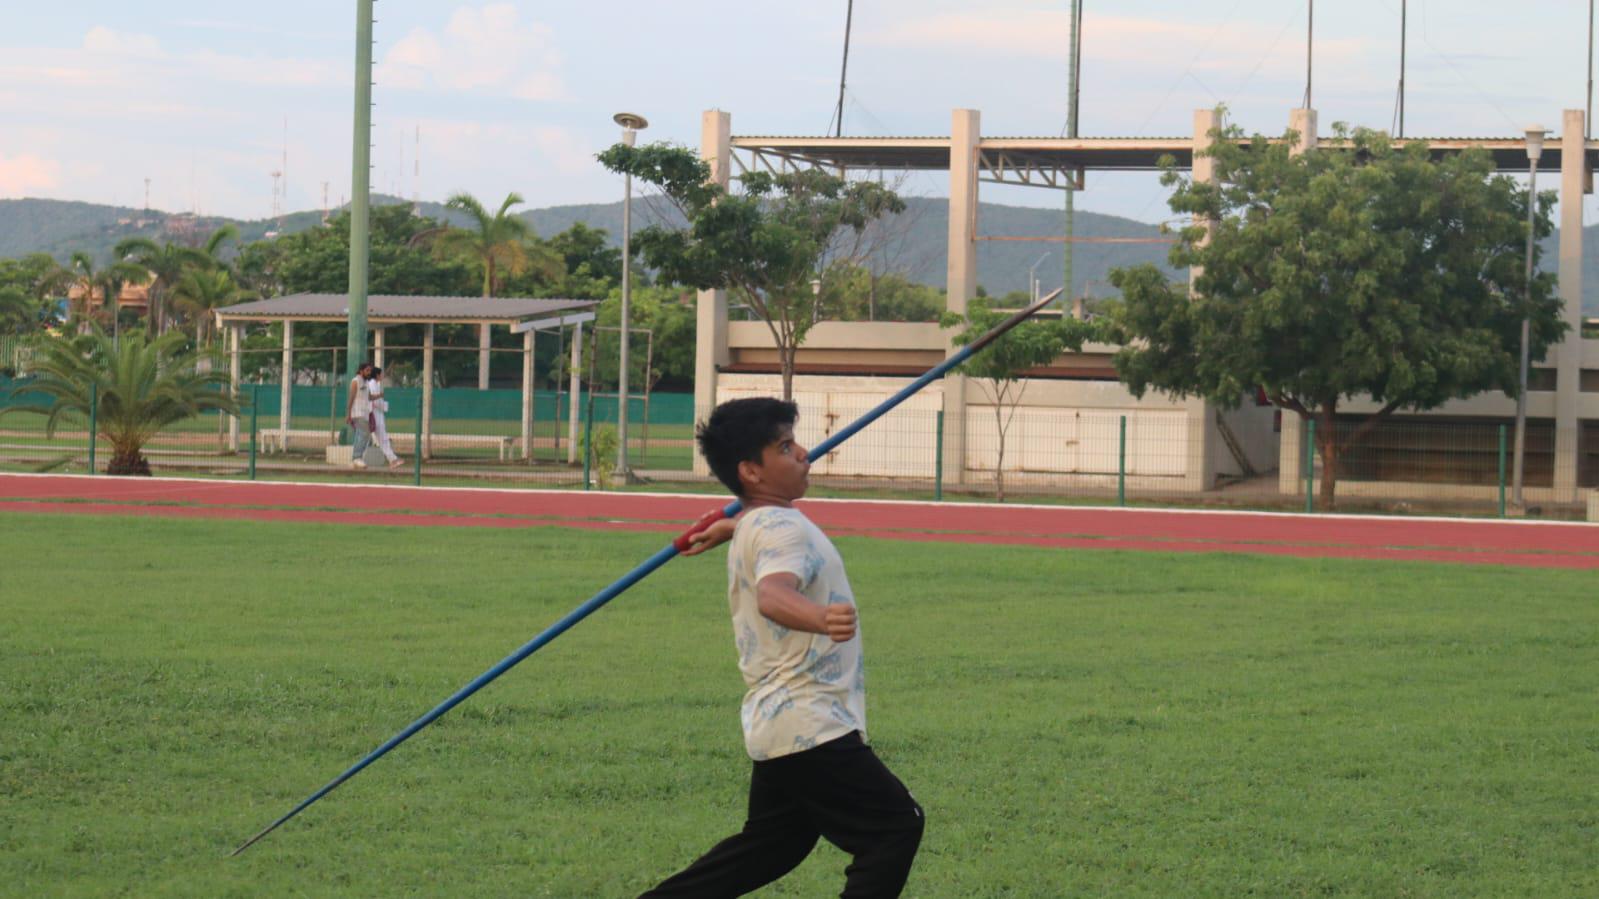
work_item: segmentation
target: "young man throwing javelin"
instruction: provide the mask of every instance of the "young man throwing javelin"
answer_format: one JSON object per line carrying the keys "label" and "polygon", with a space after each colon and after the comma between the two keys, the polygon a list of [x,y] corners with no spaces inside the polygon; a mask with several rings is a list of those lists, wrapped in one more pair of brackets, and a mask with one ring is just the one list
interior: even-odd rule
{"label": "young man throwing javelin", "polygon": [[740,712],[746,747],[753,761],[747,816],[743,829],[643,896],[704,898],[741,896],[777,879],[799,865],[822,836],[852,856],[842,897],[896,897],[902,892],[925,826],[922,808],[866,743],[864,672],[855,603],[840,555],[825,535],[792,505],[807,491],[809,463],[792,430],[798,414],[795,404],[764,397],[724,402],[696,432],[700,449],[714,475],[743,501],[745,510],[736,522],[718,522],[685,554],[696,554],[729,539],[729,600],[740,670],[748,687]]}

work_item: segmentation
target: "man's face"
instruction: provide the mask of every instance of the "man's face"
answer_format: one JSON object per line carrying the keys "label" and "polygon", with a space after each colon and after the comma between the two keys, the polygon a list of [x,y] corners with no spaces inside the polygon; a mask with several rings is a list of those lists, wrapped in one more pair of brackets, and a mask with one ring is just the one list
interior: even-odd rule
{"label": "man's face", "polygon": [[776,440],[763,448],[759,467],[760,491],[790,501],[802,498],[808,488],[808,472],[810,467],[807,450],[795,441],[792,426],[783,426]]}

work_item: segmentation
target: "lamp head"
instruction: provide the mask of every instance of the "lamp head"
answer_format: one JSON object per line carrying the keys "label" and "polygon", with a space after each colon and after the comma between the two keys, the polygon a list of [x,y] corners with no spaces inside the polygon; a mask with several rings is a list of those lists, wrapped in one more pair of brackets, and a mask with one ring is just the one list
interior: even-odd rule
{"label": "lamp head", "polygon": [[1532,125],[1525,128],[1526,151],[1530,161],[1535,162],[1540,158],[1547,129],[1540,125]]}
{"label": "lamp head", "polygon": [[624,128],[631,130],[642,130],[648,127],[648,122],[644,117],[631,113],[623,112],[613,115],[613,121]]}

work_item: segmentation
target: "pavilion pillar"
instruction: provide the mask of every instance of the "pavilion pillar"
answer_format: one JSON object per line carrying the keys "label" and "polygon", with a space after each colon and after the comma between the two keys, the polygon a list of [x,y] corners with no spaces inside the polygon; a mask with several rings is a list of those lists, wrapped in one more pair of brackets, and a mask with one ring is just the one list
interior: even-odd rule
{"label": "pavilion pillar", "polygon": [[522,357],[522,388],[521,433],[524,451],[524,458],[530,463],[534,460],[533,445],[533,435],[535,386],[534,382],[535,340],[536,330],[527,330],[523,336],[524,345]]}
{"label": "pavilion pillar", "polygon": [[379,368],[386,368],[386,338],[386,328],[378,327],[371,331],[373,343],[373,355],[374,365]]}
{"label": "pavilion pillar", "polygon": [[[1279,445],[1279,494],[1296,495],[1306,488],[1304,466],[1305,441],[1310,437],[1305,421],[1299,414],[1279,408],[1278,412],[1280,424]],[[1317,138],[1317,121],[1314,109],[1297,108],[1290,111],[1290,128],[1299,136],[1291,152],[1297,155],[1315,147]],[[1207,161],[1207,172],[1214,166]],[[1198,130],[1198,121],[1196,112],[1196,133]]]}
{"label": "pavilion pillar", "polygon": [[1583,344],[1581,333],[1583,289],[1583,204],[1589,175],[1585,150],[1585,113],[1580,109],[1564,110],[1561,141],[1560,230],[1558,253],[1558,291],[1563,304],[1563,318],[1570,329],[1556,349],[1555,434],[1553,483],[1555,503],[1578,502],[1580,493],[1577,488],[1581,359]]}
{"label": "pavilion pillar", "polygon": [[431,459],[432,414],[433,410],[434,351],[435,325],[430,322],[424,325],[422,402],[422,446],[414,448],[425,459]]}
{"label": "pavilion pillar", "polygon": [[[978,110],[957,109],[952,112],[949,171],[950,179],[949,218],[948,225],[947,310],[960,315],[966,314],[968,301],[975,296],[977,279],[976,220],[978,197],[978,143],[980,139],[980,114]],[[966,377],[952,372],[943,381],[943,476],[952,483],[964,483],[966,479]],[[954,331],[946,332],[946,358],[958,350],[953,341]]]}
{"label": "pavilion pillar", "polygon": [[[694,384],[695,396],[695,417],[708,416],[717,401],[719,368],[728,364],[730,357],[728,340],[727,295],[726,290],[701,290],[697,294],[696,345]],[[718,110],[708,110],[702,113],[701,156],[711,167],[711,180],[725,188],[729,182],[731,163],[730,133],[730,113]],[[709,474],[709,469],[698,452],[691,453],[694,473]]]}
{"label": "pavilion pillar", "polygon": [[281,364],[280,395],[279,450],[286,454],[289,443],[293,379],[293,321],[286,318],[283,322],[283,338]]}
{"label": "pavilion pillar", "polygon": [[[240,394],[241,360],[241,342],[243,325],[230,323],[227,327],[227,335],[229,343],[229,356],[230,392],[236,403]],[[240,417],[238,413],[232,413],[229,418],[228,448],[232,452],[237,452],[239,448],[240,426]]]}
{"label": "pavilion pillar", "polygon": [[581,320],[574,325],[574,337],[572,342],[569,380],[568,431],[568,446],[567,461],[569,465],[577,463],[578,425],[582,396],[580,375],[582,368],[583,325]]}
{"label": "pavilion pillar", "polygon": [[480,391],[487,390],[489,386],[489,374],[491,335],[490,324],[482,323],[479,327],[479,350],[478,387]]}

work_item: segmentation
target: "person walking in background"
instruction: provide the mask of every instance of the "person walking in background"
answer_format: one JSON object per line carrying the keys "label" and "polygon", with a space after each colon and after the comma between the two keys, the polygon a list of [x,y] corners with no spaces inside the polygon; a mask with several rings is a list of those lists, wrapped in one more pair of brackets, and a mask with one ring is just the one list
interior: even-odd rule
{"label": "person walking in background", "polygon": [[347,401],[346,420],[352,430],[353,440],[351,468],[367,468],[363,456],[370,443],[371,423],[371,406],[367,383],[373,368],[372,362],[362,362],[349,386]]}
{"label": "person walking in background", "polygon": [[398,468],[403,464],[393,449],[386,428],[386,413],[389,405],[383,395],[383,368],[373,367],[367,385],[370,405],[373,441],[387,459],[389,468]]}

